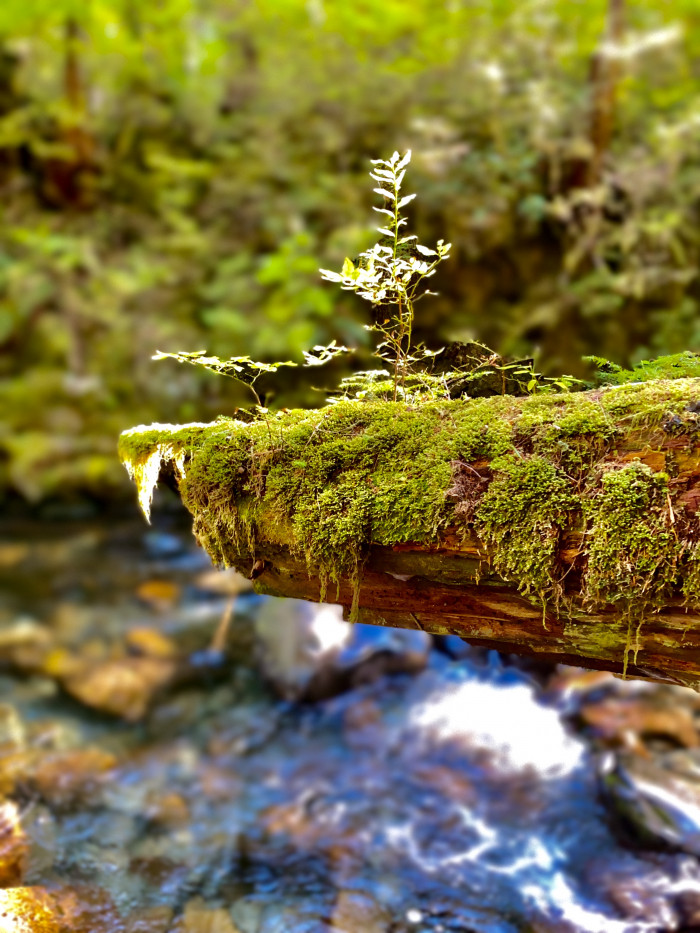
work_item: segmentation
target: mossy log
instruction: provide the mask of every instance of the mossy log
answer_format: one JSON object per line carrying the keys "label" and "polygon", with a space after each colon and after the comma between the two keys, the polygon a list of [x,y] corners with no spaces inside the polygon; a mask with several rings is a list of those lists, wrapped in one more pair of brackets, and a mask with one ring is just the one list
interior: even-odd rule
{"label": "mossy log", "polygon": [[194,535],[218,565],[234,566],[252,578],[259,593],[341,603],[353,620],[457,635],[473,644],[649,679],[700,687],[700,378],[662,379],[577,393],[432,402],[420,404],[346,401],[319,410],[283,412],[252,424],[224,418],[210,425],[156,425],[131,429],[120,438],[120,455],[138,484],[141,503],[148,514],[153,487],[164,469],[176,477],[182,499],[194,517]]}

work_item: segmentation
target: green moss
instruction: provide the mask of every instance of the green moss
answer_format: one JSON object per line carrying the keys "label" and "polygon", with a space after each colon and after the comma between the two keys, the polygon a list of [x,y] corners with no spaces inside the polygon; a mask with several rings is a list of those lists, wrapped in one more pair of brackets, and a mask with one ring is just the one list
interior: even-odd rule
{"label": "green moss", "polygon": [[585,595],[595,603],[621,603],[626,610],[638,614],[670,593],[677,581],[680,554],[670,517],[668,479],[666,473],[655,473],[643,463],[633,462],[603,474],[600,486],[584,504],[589,524],[587,535],[589,539]]}
{"label": "green moss", "polygon": [[[680,432],[697,429],[686,416],[700,395],[700,378],[596,390],[590,393],[432,402],[418,406],[380,401],[342,401],[318,411],[289,411],[249,425],[226,418],[209,425],[153,426],[124,434],[119,444],[123,459],[143,466],[159,450],[181,464],[180,494],[194,516],[197,537],[217,563],[228,565],[256,554],[259,541],[286,546],[305,558],[309,571],[329,583],[346,577],[358,582],[370,546],[434,541],[443,527],[474,529],[498,573],[536,601],[559,599],[566,569],[557,560],[564,537],[587,527],[576,566],[587,605],[616,604],[622,616],[652,610],[685,575],[684,591],[688,599],[700,599],[699,531],[685,522],[682,538],[670,523],[669,503],[678,490],[641,463],[620,463],[615,449],[620,439],[628,440],[631,426],[657,427],[662,441],[671,415],[680,419]],[[472,496],[466,509],[454,493],[457,474],[467,478],[463,497]]]}
{"label": "green moss", "polygon": [[606,405],[601,399],[593,400],[577,393],[569,396],[541,396],[529,400],[516,423],[516,428],[521,437],[530,437],[533,452],[549,458],[568,471],[578,471],[590,467],[591,463],[600,457],[609,444],[620,432]]}
{"label": "green moss", "polygon": [[625,370],[600,358],[592,357],[587,358],[596,366],[596,384],[601,385],[621,385],[626,383],[700,377],[700,354],[688,350],[677,354],[661,357],[652,361],[643,361],[634,366],[632,370]]}
{"label": "green moss", "polygon": [[525,458],[509,455],[493,460],[494,477],[476,514],[475,528],[492,551],[495,569],[504,578],[516,581],[525,594],[533,593],[544,602],[547,597],[558,598],[560,587],[556,563],[560,535],[580,508],[580,502],[574,491],[571,480],[549,461],[537,456]]}
{"label": "green moss", "polygon": [[600,397],[600,404],[613,420],[627,429],[634,425],[647,428],[663,424],[671,414],[683,417],[687,412],[688,406],[696,403],[700,396],[700,378],[662,382],[652,382],[642,385],[626,385],[603,390]]}
{"label": "green moss", "polygon": [[682,582],[681,591],[688,604],[697,608],[700,604],[700,551],[696,543],[689,548],[688,553],[681,570],[681,576]]}

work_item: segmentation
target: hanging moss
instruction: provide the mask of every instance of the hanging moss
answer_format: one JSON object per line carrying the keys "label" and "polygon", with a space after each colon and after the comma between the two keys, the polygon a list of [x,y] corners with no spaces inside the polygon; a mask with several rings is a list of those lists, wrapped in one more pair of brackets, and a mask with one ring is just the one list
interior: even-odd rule
{"label": "hanging moss", "polygon": [[526,458],[510,455],[492,461],[494,477],[476,514],[475,528],[494,554],[494,566],[500,575],[518,583],[522,593],[535,595],[544,603],[547,597],[558,598],[560,589],[557,555],[562,530],[570,525],[580,507],[580,500],[575,494],[571,480],[549,461],[537,456]]}
{"label": "hanging moss", "polygon": [[629,611],[641,613],[646,606],[657,603],[671,592],[678,579],[679,561],[681,554],[671,520],[668,475],[662,472],[656,473],[643,463],[632,462],[624,466],[604,473],[600,485],[585,502],[585,510],[590,523],[589,529],[588,564],[586,578],[586,596],[596,603],[621,603]]}

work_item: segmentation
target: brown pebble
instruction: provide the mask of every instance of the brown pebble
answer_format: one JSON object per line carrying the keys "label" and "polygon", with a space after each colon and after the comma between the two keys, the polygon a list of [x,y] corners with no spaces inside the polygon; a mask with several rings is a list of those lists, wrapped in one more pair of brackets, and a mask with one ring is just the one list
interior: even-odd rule
{"label": "brown pebble", "polygon": [[152,822],[161,826],[170,828],[180,826],[186,823],[190,817],[188,805],[180,794],[173,792],[164,794],[150,794],[147,800],[144,815]]}
{"label": "brown pebble", "polygon": [[65,752],[51,753],[39,758],[27,779],[31,789],[40,795],[48,805],[60,808],[71,807],[83,802],[93,794],[106,773],[116,766],[116,759],[114,755],[98,748],[87,748]]}
{"label": "brown pebble", "polygon": [[155,658],[172,658],[178,656],[178,649],[174,642],[157,629],[145,626],[132,629],[126,634],[126,644],[128,649],[137,654]]}
{"label": "brown pebble", "polygon": [[208,907],[202,898],[198,897],[188,902],[182,916],[173,929],[173,933],[240,933],[225,909]]}

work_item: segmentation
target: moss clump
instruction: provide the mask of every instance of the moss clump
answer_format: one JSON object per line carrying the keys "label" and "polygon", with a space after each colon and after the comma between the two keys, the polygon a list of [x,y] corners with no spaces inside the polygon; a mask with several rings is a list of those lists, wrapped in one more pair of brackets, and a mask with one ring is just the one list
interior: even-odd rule
{"label": "moss clump", "polygon": [[568,471],[578,472],[589,467],[603,452],[612,440],[621,433],[610,413],[604,399],[593,400],[579,394],[574,394],[563,399],[559,396],[546,396],[532,399],[524,409],[516,424],[516,429],[522,437],[530,437],[533,452],[552,460]]}
{"label": "moss clump", "polygon": [[700,606],[700,543],[696,540],[685,542],[683,559],[679,574],[682,581],[681,592],[688,604],[694,606]]}
{"label": "moss clump", "polygon": [[572,481],[553,464],[539,456],[525,458],[510,455],[494,459],[491,465],[495,473],[476,515],[475,528],[494,554],[494,565],[500,576],[516,581],[524,594],[534,593],[543,603],[549,595],[558,599],[560,589],[557,567],[557,552],[562,530],[570,525],[580,506]]}
{"label": "moss clump", "polygon": [[668,478],[666,473],[656,473],[643,463],[631,462],[625,466],[604,473],[599,487],[584,504],[589,524],[588,566],[586,576],[586,596],[595,603],[622,603],[627,611],[638,614],[670,593],[678,578],[680,553],[671,518]]}

